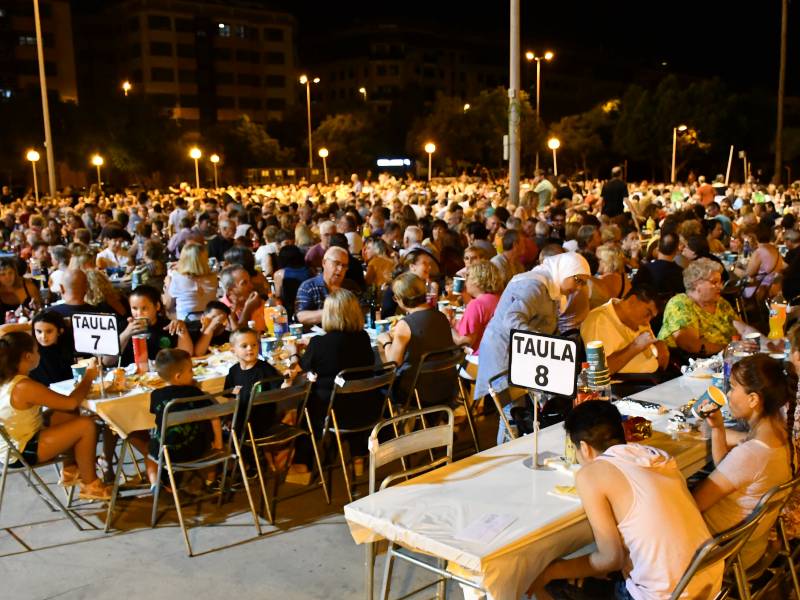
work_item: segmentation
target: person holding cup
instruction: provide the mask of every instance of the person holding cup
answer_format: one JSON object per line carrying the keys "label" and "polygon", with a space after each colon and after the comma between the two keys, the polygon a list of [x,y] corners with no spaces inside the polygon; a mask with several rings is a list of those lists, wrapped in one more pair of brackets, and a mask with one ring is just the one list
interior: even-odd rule
{"label": "person holding cup", "polygon": [[[735,446],[730,446],[720,409],[705,414],[705,419],[711,430],[712,455],[716,467],[709,477],[698,485],[693,492],[693,496],[712,534],[726,530],[745,519],[768,490],[791,479],[795,470],[794,455],[790,447],[791,428],[787,424],[783,411],[787,406],[787,414],[794,415],[796,406],[797,375],[793,365],[762,354],[756,354],[742,359],[733,365],[731,372],[731,390],[728,395],[728,403],[733,417],[747,421],[750,432],[743,442]],[[741,552],[745,568],[752,566],[765,552],[770,531],[775,518],[757,528]]]}
{"label": "person holding cup", "polygon": [[[74,454],[75,463],[67,459],[63,467],[60,484],[66,487],[80,485],[79,498],[93,500],[110,500],[110,488],[98,478],[95,467],[97,439],[97,429],[93,417],[77,415],[77,410],[90,391],[92,383],[98,374],[97,363],[93,360],[73,391],[67,397],[28,377],[40,362],[39,348],[33,337],[26,332],[14,331],[0,337],[0,419],[12,442],[29,464],[34,465],[70,451]],[[0,439],[0,456],[5,457],[7,449],[5,440]],[[19,467],[16,460],[8,466]],[[46,414],[42,409],[50,409]]]}
{"label": "person holding cup", "polygon": [[468,297],[472,298],[467,305],[462,318],[458,323],[451,323],[453,327],[452,336],[455,344],[461,345],[466,344],[477,354],[484,331],[494,313],[504,286],[502,276],[499,270],[492,262],[485,260],[476,260],[471,263],[466,275],[465,290]]}

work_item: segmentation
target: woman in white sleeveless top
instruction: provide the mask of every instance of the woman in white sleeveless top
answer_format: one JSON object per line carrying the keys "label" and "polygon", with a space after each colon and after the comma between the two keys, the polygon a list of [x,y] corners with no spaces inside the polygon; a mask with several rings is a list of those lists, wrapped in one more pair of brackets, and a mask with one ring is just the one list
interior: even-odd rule
{"label": "woman in white sleeveless top", "polygon": [[[78,416],[76,412],[87,395],[98,372],[96,366],[90,365],[81,381],[69,396],[64,396],[29,378],[28,373],[38,365],[40,357],[35,340],[26,332],[11,332],[0,337],[0,420],[11,441],[29,464],[49,460],[72,449],[77,465],[65,463],[60,484],[67,486],[80,485],[80,498],[105,500],[110,498],[110,489],[97,476],[95,468],[97,433],[94,420],[89,417]],[[10,455],[6,440],[0,437],[0,463],[8,459],[11,467],[18,467],[21,463]],[[42,410],[49,407],[49,426],[45,426]]]}

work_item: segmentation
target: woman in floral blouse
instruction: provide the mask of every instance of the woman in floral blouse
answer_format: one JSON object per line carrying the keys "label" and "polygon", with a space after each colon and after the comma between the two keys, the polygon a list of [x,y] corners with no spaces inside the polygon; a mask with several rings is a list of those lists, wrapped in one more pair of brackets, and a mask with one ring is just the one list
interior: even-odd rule
{"label": "woman in floral blouse", "polygon": [[721,297],[722,282],[721,265],[709,259],[701,258],[690,263],[684,270],[683,276],[686,293],[673,296],[666,305],[661,329],[658,338],[665,341],[669,347],[692,356],[708,356],[718,353],[726,347],[734,334],[744,335],[757,330],[739,320],[731,305]]}

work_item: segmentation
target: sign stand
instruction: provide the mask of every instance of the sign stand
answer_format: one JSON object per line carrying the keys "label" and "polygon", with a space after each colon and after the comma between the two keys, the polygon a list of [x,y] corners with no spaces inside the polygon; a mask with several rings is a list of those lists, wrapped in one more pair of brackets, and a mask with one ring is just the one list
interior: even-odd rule
{"label": "sign stand", "polygon": [[102,356],[107,355],[116,356],[120,354],[119,335],[116,316],[109,314],[73,314],[72,323],[75,352],[94,355],[98,359],[99,370],[101,399],[106,397]]}
{"label": "sign stand", "polygon": [[577,371],[577,346],[574,341],[561,337],[513,329],[511,333],[509,348],[509,383],[514,386],[528,389],[528,396],[532,400],[534,409],[532,469],[538,469],[542,467],[539,462],[538,438],[539,432],[539,393],[544,392],[567,396],[574,395]]}

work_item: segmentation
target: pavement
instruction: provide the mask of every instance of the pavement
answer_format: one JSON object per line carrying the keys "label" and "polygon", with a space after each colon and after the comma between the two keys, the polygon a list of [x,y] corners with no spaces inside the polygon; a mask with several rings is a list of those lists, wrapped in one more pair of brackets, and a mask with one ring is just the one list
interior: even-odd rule
{"label": "pavement", "polygon": [[[85,531],[79,531],[59,512],[51,512],[19,474],[9,476],[0,512],[0,599],[35,600],[121,599],[125,598],[215,600],[222,598],[279,600],[364,599],[364,549],[353,542],[342,512],[347,499],[342,477],[334,475],[332,504],[326,504],[321,487],[279,503],[275,525],[269,525],[262,517],[262,536],[257,536],[244,492],[237,492],[231,501],[217,508],[216,501],[204,501],[188,507],[185,512],[196,557],[188,557],[170,495],[162,494],[157,528],[149,528],[152,495],[120,500],[111,533],[103,533],[106,504],[77,502]],[[395,565],[391,598],[399,597],[434,579],[432,575],[399,563]],[[496,431],[496,417],[479,420],[479,429],[483,448],[489,447]],[[43,467],[38,471],[60,498],[64,496],[53,467]],[[375,571],[376,596],[381,584],[383,553],[377,559]],[[466,423],[460,428],[458,448],[468,449]],[[456,586],[449,585],[450,598],[462,597]],[[289,493],[300,488],[286,484],[280,493]],[[434,597],[435,587],[418,598]],[[358,490],[367,493],[365,484]]]}

